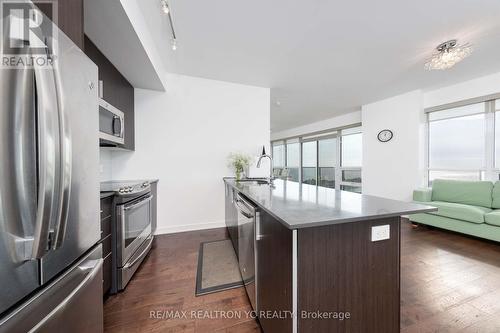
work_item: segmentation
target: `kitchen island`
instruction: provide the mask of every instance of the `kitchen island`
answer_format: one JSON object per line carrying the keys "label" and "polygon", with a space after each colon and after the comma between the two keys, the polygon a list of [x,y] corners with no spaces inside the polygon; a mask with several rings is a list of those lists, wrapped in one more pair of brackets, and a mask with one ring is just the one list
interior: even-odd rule
{"label": "kitchen island", "polygon": [[[255,260],[254,278],[245,280],[254,287],[246,290],[255,290],[255,306],[264,332],[288,332],[315,333],[319,332],[394,333],[400,331],[400,216],[408,214],[435,211],[433,207],[403,202],[276,179],[273,186],[257,181],[237,181],[226,177],[226,223],[240,262],[248,262],[248,247],[253,245]],[[255,217],[252,224],[248,218],[252,214],[244,211],[250,206],[254,207]],[[245,271],[249,268],[243,265]]]}

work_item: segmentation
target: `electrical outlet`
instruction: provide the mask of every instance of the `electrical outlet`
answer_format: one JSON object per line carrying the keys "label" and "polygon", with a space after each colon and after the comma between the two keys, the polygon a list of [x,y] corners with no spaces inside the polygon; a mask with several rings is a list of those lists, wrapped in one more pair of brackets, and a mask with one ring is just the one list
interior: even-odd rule
{"label": "electrical outlet", "polygon": [[372,229],[371,241],[373,242],[378,241],[390,239],[390,225],[382,225],[378,226],[373,226]]}

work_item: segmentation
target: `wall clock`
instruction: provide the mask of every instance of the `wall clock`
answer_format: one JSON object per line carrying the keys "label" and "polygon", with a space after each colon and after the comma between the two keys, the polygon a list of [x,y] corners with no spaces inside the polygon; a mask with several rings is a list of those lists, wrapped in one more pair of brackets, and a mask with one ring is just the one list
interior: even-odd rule
{"label": "wall clock", "polygon": [[379,132],[377,137],[380,142],[386,142],[390,141],[393,137],[393,133],[391,130],[385,129]]}

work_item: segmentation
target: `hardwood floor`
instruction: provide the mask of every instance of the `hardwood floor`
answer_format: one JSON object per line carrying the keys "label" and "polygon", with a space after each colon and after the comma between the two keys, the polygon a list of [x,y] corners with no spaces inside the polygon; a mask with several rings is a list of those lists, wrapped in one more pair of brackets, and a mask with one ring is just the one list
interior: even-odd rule
{"label": "hardwood floor", "polygon": [[[402,228],[401,271],[401,325],[403,333],[446,332],[500,332],[500,245],[422,226],[415,230],[404,220]],[[243,311],[251,311],[244,289],[240,288],[199,297],[194,297],[197,257],[200,242],[221,239],[227,235],[224,229],[209,230],[157,236],[153,249],[124,292],[108,298],[104,304],[105,319],[105,332],[160,332],[239,333],[261,332],[258,324],[252,319],[245,316]],[[199,310],[212,312],[219,319],[190,318],[190,312]],[[229,310],[239,310],[242,318],[221,318]],[[168,315],[174,315],[176,311],[186,311],[187,318],[166,319]],[[201,311],[198,316],[208,314]]]}
{"label": "hardwood floor", "polygon": [[421,226],[413,230],[407,222],[402,224],[401,275],[401,325],[403,333],[446,332],[500,332],[500,245],[490,242],[472,238],[453,233]]}
{"label": "hardwood floor", "polygon": [[[238,310],[238,314],[251,310],[244,288],[239,288],[203,296],[195,297],[195,287],[199,242],[227,238],[225,229],[211,229],[213,230],[190,232],[157,236],[152,250],[131,281],[124,292],[109,297],[104,304],[104,314],[105,332],[212,332],[223,333],[260,332],[258,324],[252,319],[244,316],[240,319],[200,319],[190,318],[191,311],[205,310],[219,311]],[[163,319],[164,315],[163,311],[181,311],[186,311],[187,318]],[[160,311],[159,319],[152,318],[151,313]],[[215,315],[223,317],[223,313]]]}

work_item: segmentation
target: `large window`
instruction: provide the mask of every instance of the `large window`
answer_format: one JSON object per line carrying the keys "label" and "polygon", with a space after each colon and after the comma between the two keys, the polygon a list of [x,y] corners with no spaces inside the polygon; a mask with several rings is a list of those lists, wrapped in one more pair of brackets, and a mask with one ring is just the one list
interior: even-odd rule
{"label": "large window", "polygon": [[362,163],[362,136],[361,132],[353,132],[356,130],[361,131],[357,128],[343,133],[341,138],[342,148],[342,167],[361,167]]}
{"label": "large window", "polygon": [[273,168],[273,172],[275,176],[280,176],[282,172],[285,167],[285,147],[284,142],[280,141],[278,142],[274,142],[272,145]]}
{"label": "large window", "polygon": [[310,141],[302,143],[302,182],[307,184],[316,185],[317,183],[317,168],[316,170],[317,162],[317,141]]}
{"label": "large window", "polygon": [[[285,179],[323,187],[339,189],[361,193],[362,138],[361,127],[356,127],[339,130],[334,130],[330,132],[273,142],[273,158],[278,159],[278,163],[274,163],[275,176]],[[281,164],[282,158],[286,162]]]}
{"label": "large window", "polygon": [[495,126],[495,169],[499,169],[500,167],[500,99],[498,99],[494,102]]}
{"label": "large window", "polygon": [[500,153],[499,145],[500,141],[500,121],[498,104],[493,101],[486,101],[432,112],[428,113],[428,182],[430,186],[435,179],[484,180],[493,180],[498,179],[498,169]]}
{"label": "large window", "polygon": [[361,193],[361,177],[362,155],[362,135],[360,126],[355,128],[348,129],[341,131],[341,168],[340,172],[341,188],[343,190]]}
{"label": "large window", "polygon": [[298,182],[300,175],[300,144],[298,139],[293,140],[287,140],[286,147],[286,152],[287,160],[286,167],[288,171],[288,179],[294,181]]}
{"label": "large window", "polygon": [[318,141],[318,146],[319,160],[318,162],[319,184],[317,185],[330,188],[335,188],[335,171],[337,155],[337,138],[329,138],[327,139],[323,139]]}

